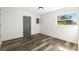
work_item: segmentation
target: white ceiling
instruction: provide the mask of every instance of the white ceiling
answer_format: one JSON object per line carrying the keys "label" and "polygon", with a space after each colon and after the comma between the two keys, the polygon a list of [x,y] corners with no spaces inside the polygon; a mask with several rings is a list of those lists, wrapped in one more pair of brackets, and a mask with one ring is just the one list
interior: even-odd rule
{"label": "white ceiling", "polygon": [[[5,7],[7,8],[11,9],[9,8],[13,9],[11,8],[16,9],[17,9],[29,12],[36,14],[41,14],[39,15],[43,14],[56,10],[63,8],[65,7],[44,7],[43,11],[42,9],[38,9],[38,7]],[[4,8],[4,7],[3,6],[3,8]]]}
{"label": "white ceiling", "polygon": [[63,8],[64,7],[44,7],[44,9],[42,10],[38,9],[38,7],[18,7],[21,9],[25,11],[31,12],[37,14],[43,14],[56,10]]}

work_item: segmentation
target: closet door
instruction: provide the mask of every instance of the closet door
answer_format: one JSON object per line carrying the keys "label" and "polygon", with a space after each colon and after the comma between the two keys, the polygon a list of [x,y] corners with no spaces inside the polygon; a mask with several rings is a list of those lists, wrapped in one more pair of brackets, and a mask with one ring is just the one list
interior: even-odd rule
{"label": "closet door", "polygon": [[30,37],[31,35],[31,17],[27,16],[23,16],[23,36],[26,37]]}

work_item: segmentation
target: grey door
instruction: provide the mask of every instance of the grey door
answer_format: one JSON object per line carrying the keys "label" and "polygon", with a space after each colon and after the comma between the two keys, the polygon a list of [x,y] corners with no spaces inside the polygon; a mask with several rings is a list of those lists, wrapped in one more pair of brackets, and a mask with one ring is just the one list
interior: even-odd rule
{"label": "grey door", "polygon": [[23,36],[26,37],[30,37],[31,35],[31,17],[27,16],[23,16]]}

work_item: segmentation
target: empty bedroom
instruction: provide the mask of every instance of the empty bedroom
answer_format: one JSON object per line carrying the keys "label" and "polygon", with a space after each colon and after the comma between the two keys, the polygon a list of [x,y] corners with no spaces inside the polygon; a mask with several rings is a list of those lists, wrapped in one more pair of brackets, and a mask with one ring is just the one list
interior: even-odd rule
{"label": "empty bedroom", "polygon": [[0,7],[0,51],[78,51],[78,24],[79,8],[77,7],[61,7],[63,8],[59,7]]}

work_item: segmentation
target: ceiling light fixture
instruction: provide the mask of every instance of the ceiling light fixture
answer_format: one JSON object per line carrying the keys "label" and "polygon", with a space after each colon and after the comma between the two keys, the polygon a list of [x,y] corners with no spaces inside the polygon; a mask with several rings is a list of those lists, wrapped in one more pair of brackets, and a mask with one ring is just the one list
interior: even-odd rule
{"label": "ceiling light fixture", "polygon": [[38,7],[38,9],[43,10],[45,8],[43,7]]}

